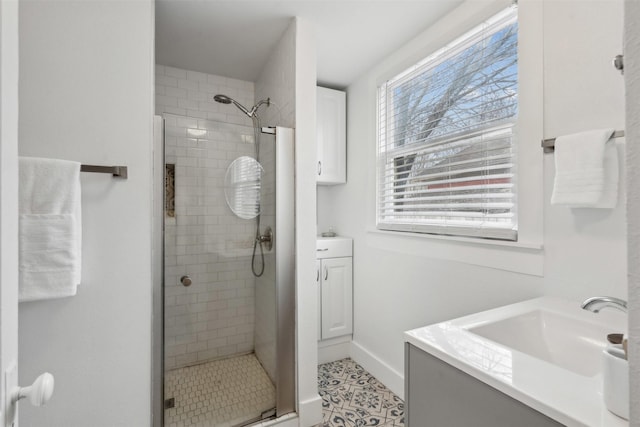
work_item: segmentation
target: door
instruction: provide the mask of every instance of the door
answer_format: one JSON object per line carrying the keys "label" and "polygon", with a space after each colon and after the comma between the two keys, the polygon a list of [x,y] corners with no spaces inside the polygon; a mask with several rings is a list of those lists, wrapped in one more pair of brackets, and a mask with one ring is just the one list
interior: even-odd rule
{"label": "door", "polygon": [[18,1],[10,2],[1,1],[0,6],[0,187],[0,426],[18,426],[16,417],[14,423],[15,405],[11,403],[10,395],[17,386],[18,338],[18,209],[18,90]]}
{"label": "door", "polygon": [[322,259],[322,340],[353,333],[352,332],[352,258],[349,257]]}

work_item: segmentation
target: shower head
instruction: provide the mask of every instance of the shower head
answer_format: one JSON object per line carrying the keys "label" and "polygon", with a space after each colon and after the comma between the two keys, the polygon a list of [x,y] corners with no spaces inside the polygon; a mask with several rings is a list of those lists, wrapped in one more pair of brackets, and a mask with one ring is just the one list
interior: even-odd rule
{"label": "shower head", "polygon": [[224,104],[230,104],[232,103],[239,109],[248,116],[252,118],[256,116],[257,111],[260,106],[264,104],[270,105],[270,99],[268,98],[260,101],[249,110],[241,104],[236,101],[232,98],[228,96],[222,94],[218,94],[214,96],[214,101]]}
{"label": "shower head", "polygon": [[229,104],[233,101],[228,96],[219,94],[214,96],[214,100],[217,102],[225,104]]}

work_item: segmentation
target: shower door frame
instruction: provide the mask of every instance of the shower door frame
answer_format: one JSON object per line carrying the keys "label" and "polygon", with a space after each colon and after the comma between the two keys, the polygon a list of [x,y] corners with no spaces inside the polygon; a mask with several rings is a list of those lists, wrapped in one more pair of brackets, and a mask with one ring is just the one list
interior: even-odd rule
{"label": "shower door frame", "polygon": [[296,386],[295,365],[295,261],[295,207],[294,130],[290,128],[275,127],[276,175],[276,268],[277,340],[276,418],[295,411],[295,394]]}
{"label": "shower door frame", "polygon": [[164,118],[160,115],[154,115],[153,127],[152,172],[153,176],[152,217],[152,296],[151,375],[151,426],[156,427],[162,427],[164,423],[164,279],[164,226],[165,204],[165,167]]}

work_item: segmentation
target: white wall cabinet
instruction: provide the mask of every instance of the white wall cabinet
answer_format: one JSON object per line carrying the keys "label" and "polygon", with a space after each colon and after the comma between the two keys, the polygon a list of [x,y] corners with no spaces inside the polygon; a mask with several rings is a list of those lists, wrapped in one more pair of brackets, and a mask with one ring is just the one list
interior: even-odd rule
{"label": "white wall cabinet", "polygon": [[325,185],[346,184],[346,96],[345,92],[325,88],[317,87],[317,171],[317,184]]}
{"label": "white wall cabinet", "polygon": [[325,239],[318,239],[317,250],[318,258],[316,263],[317,271],[319,325],[318,332],[318,340],[324,340],[352,334],[353,330],[353,301],[352,250],[352,240],[347,238],[329,238]]}

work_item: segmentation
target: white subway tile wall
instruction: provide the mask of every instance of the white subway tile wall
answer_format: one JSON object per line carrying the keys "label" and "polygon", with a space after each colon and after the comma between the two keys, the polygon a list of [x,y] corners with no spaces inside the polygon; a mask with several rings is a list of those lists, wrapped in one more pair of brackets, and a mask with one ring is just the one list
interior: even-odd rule
{"label": "white subway tile wall", "polygon": [[223,94],[229,96],[248,108],[254,105],[254,83],[215,75],[200,73],[168,66],[156,65],[155,73],[156,79],[156,114],[161,115],[167,113],[198,118],[252,126],[251,119],[232,105],[222,104],[214,101],[213,97],[217,94]]}
{"label": "white subway tile wall", "polygon": [[[156,113],[165,116],[165,161],[175,164],[175,218],[165,218],[165,369],[173,369],[229,356],[254,351],[255,295],[255,281],[250,268],[252,246],[255,230],[255,220],[242,220],[235,216],[226,205],[224,194],[224,175],[229,164],[237,157],[247,155],[254,157],[253,130],[251,120],[234,106],[213,102],[213,95],[220,93],[230,96],[244,105],[253,105],[253,83],[159,65],[156,68]],[[188,287],[182,286],[179,278],[188,274],[194,283]]]}
{"label": "white subway tile wall", "polygon": [[[228,166],[236,157],[254,154],[253,131],[251,127],[188,117],[165,114],[165,162],[175,164],[175,218],[165,217],[165,365],[168,370],[223,357],[250,352],[254,350],[254,296],[255,280],[250,269],[252,246],[255,230],[255,221],[237,218],[226,205],[224,193],[224,177]],[[184,275],[189,275],[193,283],[186,288],[179,280]]]}

